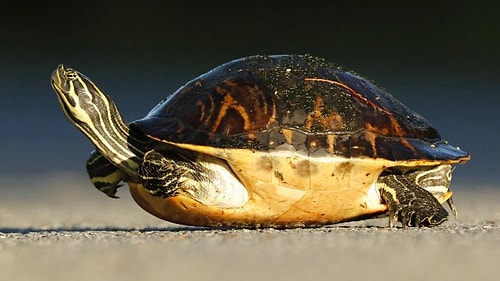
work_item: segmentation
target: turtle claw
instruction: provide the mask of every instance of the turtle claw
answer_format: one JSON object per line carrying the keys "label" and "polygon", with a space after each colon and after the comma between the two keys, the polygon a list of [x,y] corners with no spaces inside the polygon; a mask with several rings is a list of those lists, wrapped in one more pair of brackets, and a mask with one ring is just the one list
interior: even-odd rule
{"label": "turtle claw", "polygon": [[457,211],[457,210],[453,201],[452,197],[451,197],[446,201],[456,220],[458,214]]}
{"label": "turtle claw", "polygon": [[101,184],[97,182],[93,182],[94,186],[99,190],[104,193],[109,197],[114,199],[118,199],[120,197],[116,195],[117,191],[117,189],[121,187],[123,185],[121,184],[112,185],[110,184]]}

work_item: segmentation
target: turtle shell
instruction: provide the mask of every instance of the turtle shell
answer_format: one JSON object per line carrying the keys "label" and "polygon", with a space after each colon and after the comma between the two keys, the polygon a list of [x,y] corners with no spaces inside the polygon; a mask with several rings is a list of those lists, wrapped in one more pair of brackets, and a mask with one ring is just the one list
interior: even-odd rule
{"label": "turtle shell", "polygon": [[[192,80],[160,103],[143,119],[133,122],[130,126],[133,136],[145,136],[149,147],[156,150],[175,150],[190,156],[195,160],[216,165],[237,188],[233,190],[223,184],[215,186],[210,190],[164,198],[152,196],[144,187],[135,182],[128,182],[133,198],[147,211],[168,221],[189,225],[247,227],[269,226],[278,227],[313,226],[372,217],[387,212],[387,206],[381,199],[377,185],[378,178],[384,171],[393,172],[411,169],[423,169],[427,166],[447,165],[466,161],[470,158],[467,153],[444,142],[437,130],[418,114],[412,111],[373,83],[322,59],[310,56],[283,55],[279,56],[254,56],[236,60],[220,66]],[[442,203],[452,195],[450,191],[436,199]]]}
{"label": "turtle shell", "polygon": [[161,102],[144,118],[132,123],[131,127],[158,141],[155,145],[170,144],[180,144],[227,149],[249,149],[253,151],[271,151],[286,144],[309,155],[332,155],[344,158],[367,158],[406,162],[414,160],[436,162],[457,162],[468,157],[467,153],[444,142],[439,133],[429,122],[373,83],[357,75],[323,59],[307,55],[280,55],[276,56],[255,56],[238,59],[222,65],[192,80]]}

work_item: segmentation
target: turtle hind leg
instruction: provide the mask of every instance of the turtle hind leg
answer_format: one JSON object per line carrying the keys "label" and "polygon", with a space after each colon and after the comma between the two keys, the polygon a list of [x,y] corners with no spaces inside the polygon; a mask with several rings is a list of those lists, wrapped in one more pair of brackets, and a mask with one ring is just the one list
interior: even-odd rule
{"label": "turtle hind leg", "polygon": [[428,191],[420,187],[416,184],[414,179],[419,172],[415,172],[401,175],[396,174],[384,175],[380,177],[377,183],[380,187],[380,193],[383,200],[388,204],[389,210],[389,225],[392,225],[392,220],[396,220],[402,223],[402,227],[410,226],[416,226],[418,227],[425,226],[429,227],[438,225],[447,220],[448,213],[435,197]]}
{"label": "turtle hind leg", "polygon": [[93,185],[100,191],[104,193],[108,196],[112,198],[119,198],[116,195],[117,189],[121,186],[120,182],[124,181],[127,175],[124,172],[114,165],[99,152],[95,149],[91,154],[86,163],[87,172]]}

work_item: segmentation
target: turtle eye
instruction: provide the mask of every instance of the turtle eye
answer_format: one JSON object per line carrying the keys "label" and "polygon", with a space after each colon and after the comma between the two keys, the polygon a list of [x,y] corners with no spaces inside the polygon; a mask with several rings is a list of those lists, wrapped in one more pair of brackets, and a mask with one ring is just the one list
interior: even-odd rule
{"label": "turtle eye", "polygon": [[73,81],[77,79],[78,77],[77,73],[73,70],[70,69],[65,72],[65,78],[68,80]]}

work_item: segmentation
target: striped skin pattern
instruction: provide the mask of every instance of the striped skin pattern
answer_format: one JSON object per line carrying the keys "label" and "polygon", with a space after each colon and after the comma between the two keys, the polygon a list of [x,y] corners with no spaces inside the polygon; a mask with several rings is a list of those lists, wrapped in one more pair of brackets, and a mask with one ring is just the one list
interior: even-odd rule
{"label": "striped skin pattern", "polygon": [[398,221],[402,223],[403,228],[409,226],[431,226],[438,225],[447,220],[448,213],[438,200],[434,194],[443,194],[440,196],[450,196],[446,201],[449,205],[455,216],[457,215],[455,207],[451,198],[451,194],[448,195],[449,186],[451,179],[451,165],[442,165],[431,169],[412,171],[402,174],[394,174],[382,175],[377,182],[382,198],[389,206],[389,226],[394,221]]}

